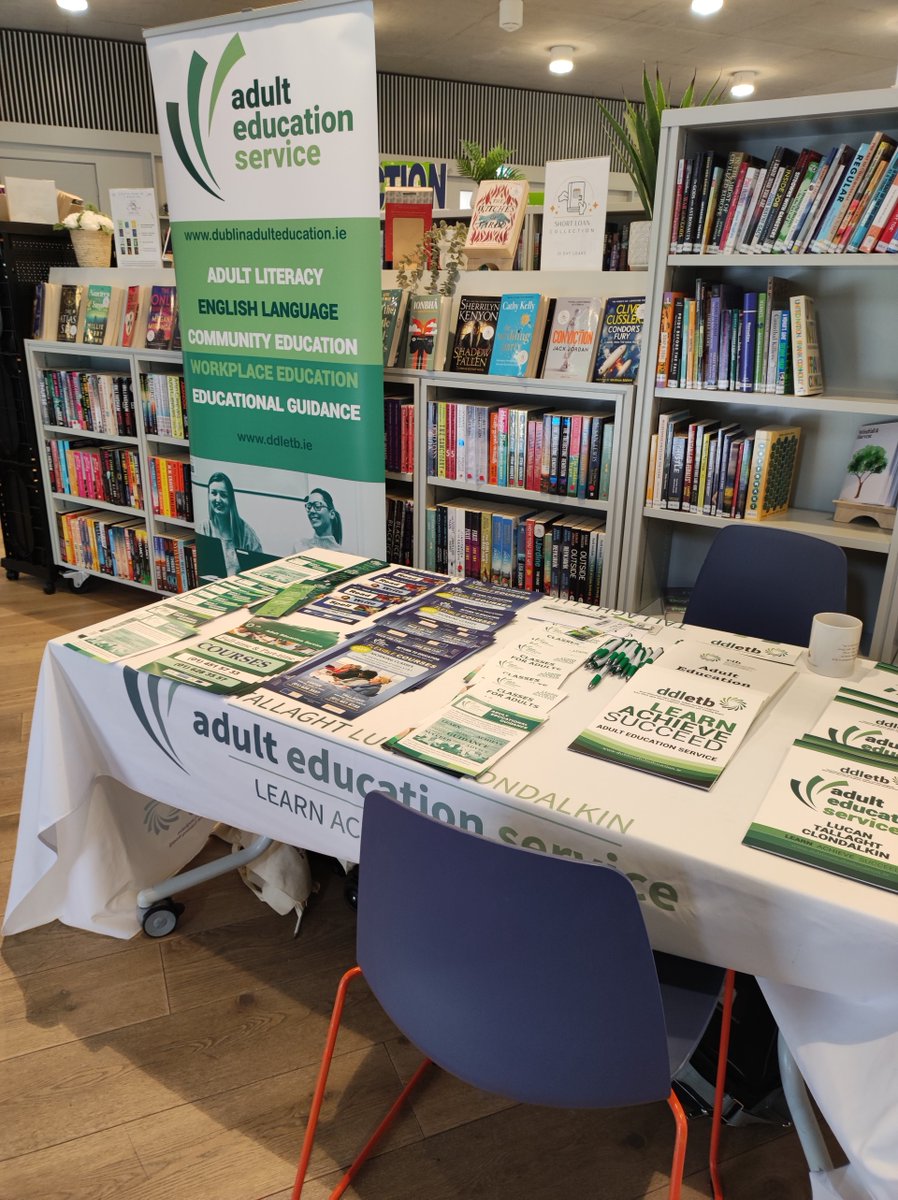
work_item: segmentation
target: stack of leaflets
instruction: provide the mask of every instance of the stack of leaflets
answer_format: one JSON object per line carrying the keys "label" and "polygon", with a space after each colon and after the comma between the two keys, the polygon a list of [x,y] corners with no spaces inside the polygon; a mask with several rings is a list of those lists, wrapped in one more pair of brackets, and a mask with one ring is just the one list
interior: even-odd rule
{"label": "stack of leaflets", "polygon": [[386,748],[460,776],[476,776],[491,768],[496,761],[541,725],[564,697],[561,687],[568,675],[582,665],[605,633],[597,629],[542,625],[511,645],[504,646],[469,679],[469,686],[412,730],[386,742]]}
{"label": "stack of leaflets", "polygon": [[857,683],[841,687],[812,730],[793,743],[743,841],[747,845],[891,891],[898,891],[898,669],[881,662]]}
{"label": "stack of leaflets", "polygon": [[780,647],[785,656],[778,660],[729,648],[731,643],[752,641],[726,637],[727,645],[684,641],[664,652],[662,659],[640,670],[572,743],[570,749],[707,790],[715,783],[765,704],[790,680],[795,669],[788,661],[790,648],[797,657],[798,648]]}

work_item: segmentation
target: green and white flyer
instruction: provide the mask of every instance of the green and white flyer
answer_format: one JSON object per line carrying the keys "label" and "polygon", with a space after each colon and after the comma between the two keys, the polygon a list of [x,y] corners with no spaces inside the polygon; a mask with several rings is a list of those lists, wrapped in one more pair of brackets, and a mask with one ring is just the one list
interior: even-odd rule
{"label": "green and white flyer", "polygon": [[887,762],[872,764],[840,752],[833,746],[828,751],[806,746],[802,741],[794,743],[744,838],[743,844],[889,890],[898,892],[898,769]]}
{"label": "green and white flyer", "polygon": [[230,575],[264,560],[307,549],[330,548],[382,556],[385,539],[378,159],[373,11],[370,0],[323,0],[246,12],[147,32],[170,211],[190,426],[200,576]]}

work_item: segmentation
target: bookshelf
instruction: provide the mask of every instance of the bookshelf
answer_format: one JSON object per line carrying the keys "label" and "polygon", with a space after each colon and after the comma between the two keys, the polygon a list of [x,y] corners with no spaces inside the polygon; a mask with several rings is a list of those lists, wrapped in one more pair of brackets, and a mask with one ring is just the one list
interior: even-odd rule
{"label": "bookshelf", "polygon": [[[857,427],[869,421],[898,420],[898,347],[894,319],[898,258],[884,254],[828,254],[670,253],[678,160],[704,152],[744,151],[768,162],[777,145],[815,149],[823,154],[840,141],[857,146],[877,130],[898,137],[898,92],[885,90],[665,112],[659,158],[658,196],[648,277],[642,371],[637,393],[621,604],[632,609],[657,611],[665,588],[691,586],[713,536],[727,518],[645,506],[645,489],[652,438],[661,410],[687,409],[697,417],[741,422],[745,427],[800,425],[801,441],[790,510],[763,523],[821,537],[845,548],[849,561],[849,609],[865,621],[864,652],[879,657],[893,657],[898,623],[894,594],[898,575],[898,537],[866,520],[845,525],[834,524],[832,500],[839,495]],[[735,284],[745,289],[764,292],[770,274],[787,279],[816,302],[824,380],[823,394],[807,396],[655,386],[663,292],[681,291],[694,296],[696,280]]]}
{"label": "bookshelf", "polygon": [[[168,594],[177,589],[174,563],[169,557],[169,579],[166,585],[164,561],[157,563],[156,538],[177,539],[194,529],[186,510],[169,503],[169,514],[154,511],[152,476],[155,459],[186,459],[188,440],[147,427],[141,388],[141,376],[181,376],[181,352],[26,340],[25,353],[38,438],[38,456],[46,494],[53,562],[72,573],[76,588],[91,576],[112,579],[151,593]],[[107,429],[99,433],[62,422],[49,422],[41,402],[43,371],[106,373],[129,380],[133,399],[133,433],[125,434]],[[121,551],[106,571],[87,564],[85,556],[77,561],[68,561],[58,518],[80,510],[89,510],[89,518],[132,518],[135,529],[146,530],[146,550],[142,578],[128,570],[129,552],[139,545],[132,533],[130,542],[119,541]],[[134,494],[120,498],[110,486],[109,457],[104,479],[86,486],[87,475],[69,481],[70,491],[60,485],[58,451],[67,444],[76,454],[93,443],[115,457],[119,477],[129,478]],[[93,540],[85,529],[85,553]],[[53,445],[58,453],[54,462]]]}

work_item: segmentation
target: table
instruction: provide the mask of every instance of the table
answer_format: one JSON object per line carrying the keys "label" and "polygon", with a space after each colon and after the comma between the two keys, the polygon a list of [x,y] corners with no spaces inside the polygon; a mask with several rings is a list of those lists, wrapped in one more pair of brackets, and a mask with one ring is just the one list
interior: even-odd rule
{"label": "table", "polygon": [[[802,669],[759,718],[720,780],[706,793],[572,753],[566,747],[619,685],[612,678],[590,693],[585,671],[570,676],[564,701],[547,722],[478,781],[461,781],[383,750],[383,742],[453,696],[477,658],[455,666],[419,691],[401,695],[350,721],[275,696],[231,702],[133,669],[152,654],[109,665],[67,648],[65,638],[49,643],[42,663],[5,933],[14,933],[53,919],[124,938],[138,931],[135,892],[182,867],[201,847],[214,820],[356,862],[363,795],[376,787],[435,817],[499,840],[614,865],[634,879],[655,948],[757,974],[789,1047],[852,1164],[848,1170],[813,1176],[815,1195],[865,1200],[894,1200],[898,1193],[898,952],[898,897],[742,846],[742,837],[792,738],[812,726],[837,685]],[[524,621],[558,615],[565,606],[543,598],[522,611],[496,640],[515,637]],[[236,624],[233,614],[208,629]]]}

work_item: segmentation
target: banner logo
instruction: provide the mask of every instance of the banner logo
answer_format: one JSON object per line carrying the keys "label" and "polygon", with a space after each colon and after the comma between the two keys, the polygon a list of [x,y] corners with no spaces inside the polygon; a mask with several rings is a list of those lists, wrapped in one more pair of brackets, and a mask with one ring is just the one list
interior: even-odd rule
{"label": "banner logo", "polygon": [[[173,696],[180,684],[162,680],[159,676],[145,674],[126,666],[124,670],[124,682],[130,704],[141,725],[152,741],[174,765],[186,773],[187,772],[172,744],[167,731],[160,698],[160,688],[164,681],[168,687],[168,697],[166,707],[166,715],[170,712]],[[147,694],[146,703],[140,689],[141,681],[144,681]]]}
{"label": "banner logo", "polygon": [[[218,183],[207,159],[200,113],[200,94],[209,63],[197,52],[193,52],[188,73],[187,90],[187,117],[199,166],[188,149],[182,127],[180,102],[172,101],[166,102],[167,123],[174,147],[183,166],[198,185],[216,199],[223,200]],[[217,102],[225,79],[235,65],[246,53],[239,35],[235,34],[228,43],[220,58],[212,84],[205,132],[209,133]],[[205,179],[199,167],[204,168]]]}
{"label": "banner logo", "polygon": [[143,823],[149,832],[156,836],[166,833],[175,824],[183,814],[180,809],[168,807],[157,801],[149,800],[144,807]]}
{"label": "banner logo", "polygon": [[847,780],[841,778],[824,784],[822,776],[816,775],[804,783],[794,778],[790,780],[790,789],[799,801],[806,806],[815,810],[819,807],[815,800],[821,794],[846,785]]}

